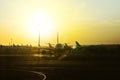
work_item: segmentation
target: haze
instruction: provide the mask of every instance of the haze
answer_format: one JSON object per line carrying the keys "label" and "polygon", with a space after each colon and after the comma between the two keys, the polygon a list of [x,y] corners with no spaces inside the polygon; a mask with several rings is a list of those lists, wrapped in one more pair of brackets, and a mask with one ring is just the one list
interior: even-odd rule
{"label": "haze", "polygon": [[67,42],[68,43],[73,44],[76,40],[80,42],[80,43],[84,45],[97,44],[120,44],[120,4],[120,0],[0,0],[0,44],[3,44],[7,45],[11,42],[15,44],[26,44],[37,45],[38,37],[38,30],[37,28],[40,23],[40,26],[43,25],[41,31],[41,42],[43,45],[49,42],[52,43],[56,43],[56,33],[59,32],[60,38],[60,42],[63,43]]}

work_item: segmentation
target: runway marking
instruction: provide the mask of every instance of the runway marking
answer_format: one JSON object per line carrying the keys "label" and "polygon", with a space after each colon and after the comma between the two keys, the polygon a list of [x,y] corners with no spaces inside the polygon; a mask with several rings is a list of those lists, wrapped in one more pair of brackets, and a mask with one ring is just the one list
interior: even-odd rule
{"label": "runway marking", "polygon": [[34,71],[28,71],[34,73],[41,75],[45,76],[44,77],[43,80],[46,80],[47,76],[46,78],[46,75],[40,72]]}
{"label": "runway marking", "polygon": [[41,72],[33,71],[23,70],[11,69],[1,69],[4,70],[12,70],[17,71],[21,71],[25,72],[23,71],[33,73],[40,75],[42,75],[44,77],[43,80],[46,80],[47,76]]}

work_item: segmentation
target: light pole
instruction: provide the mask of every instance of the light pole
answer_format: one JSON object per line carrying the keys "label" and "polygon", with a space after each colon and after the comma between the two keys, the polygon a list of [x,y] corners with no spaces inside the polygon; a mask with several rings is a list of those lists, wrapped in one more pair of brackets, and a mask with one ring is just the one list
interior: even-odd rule
{"label": "light pole", "polygon": [[40,49],[40,31],[39,29],[38,38],[38,46]]}
{"label": "light pole", "polygon": [[59,42],[59,33],[57,31],[57,45]]}
{"label": "light pole", "polygon": [[[39,28],[38,33],[38,55],[40,52],[40,28]],[[40,27],[41,26],[37,26],[39,27]]]}

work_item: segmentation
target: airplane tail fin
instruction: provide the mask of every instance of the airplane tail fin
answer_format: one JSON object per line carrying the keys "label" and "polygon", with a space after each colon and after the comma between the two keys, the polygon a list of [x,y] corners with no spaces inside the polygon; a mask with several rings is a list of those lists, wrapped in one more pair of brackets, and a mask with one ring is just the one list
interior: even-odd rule
{"label": "airplane tail fin", "polygon": [[66,44],[65,42],[65,46],[68,46],[67,42]]}
{"label": "airplane tail fin", "polygon": [[76,46],[81,46],[78,41],[74,42],[76,43]]}
{"label": "airplane tail fin", "polygon": [[49,43],[48,42],[49,48],[53,48],[53,46]]}

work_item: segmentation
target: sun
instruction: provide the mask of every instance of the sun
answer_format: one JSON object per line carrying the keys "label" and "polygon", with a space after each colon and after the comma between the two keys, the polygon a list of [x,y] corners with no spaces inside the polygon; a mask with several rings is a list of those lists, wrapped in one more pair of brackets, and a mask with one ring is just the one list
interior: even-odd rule
{"label": "sun", "polygon": [[55,27],[55,22],[51,16],[47,15],[48,14],[41,12],[37,12],[39,13],[35,13],[31,15],[30,16],[28,23],[28,29],[31,35],[38,37],[36,36],[38,36],[38,32],[40,32],[40,36],[44,38],[46,37],[50,37],[55,31],[56,30]]}

